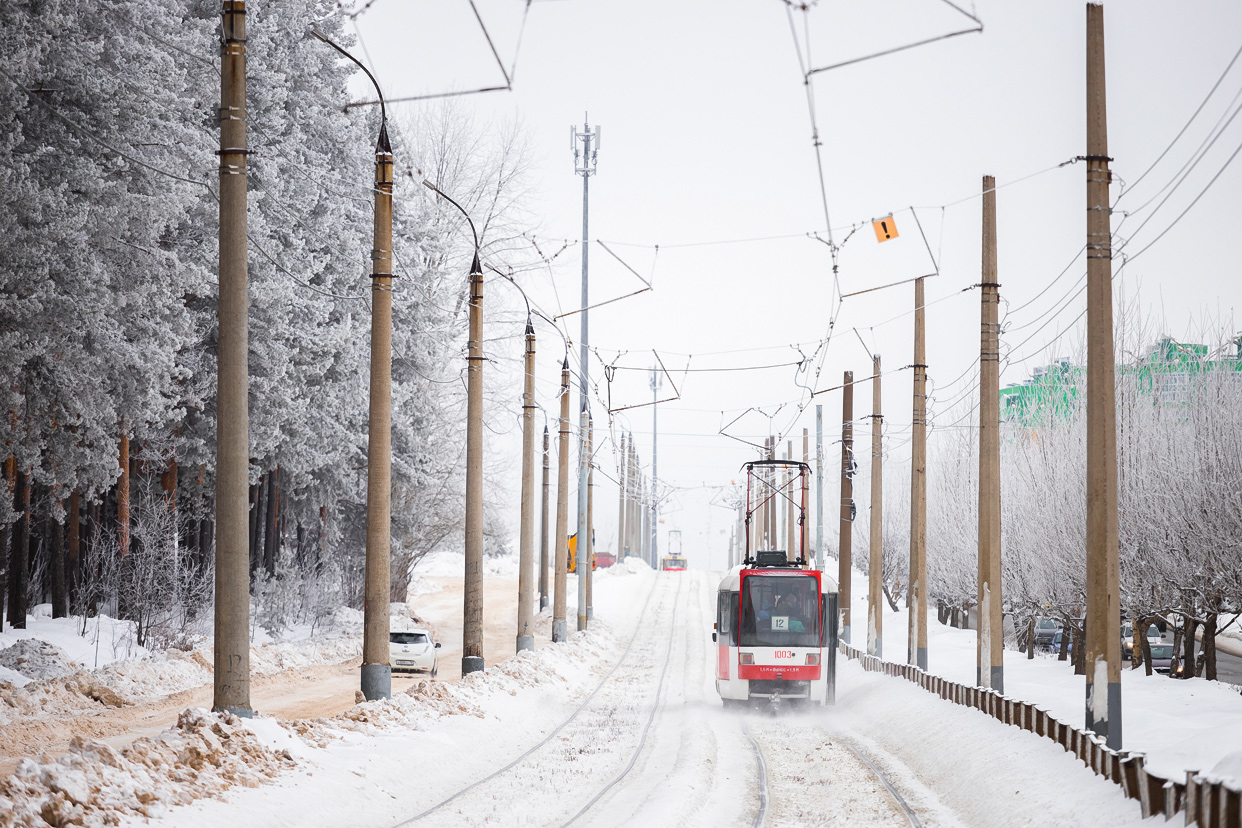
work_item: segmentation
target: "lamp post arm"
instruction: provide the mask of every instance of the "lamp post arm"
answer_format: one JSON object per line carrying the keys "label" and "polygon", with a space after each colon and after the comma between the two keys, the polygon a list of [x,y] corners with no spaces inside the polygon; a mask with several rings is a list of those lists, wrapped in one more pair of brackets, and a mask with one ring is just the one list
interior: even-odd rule
{"label": "lamp post arm", "polygon": [[381,107],[381,116],[382,122],[386,123],[386,113],[384,99],[378,82],[369,69],[347,51],[335,43],[317,28],[313,26],[308,33],[330,46],[358,66],[364,72],[374,85]]}

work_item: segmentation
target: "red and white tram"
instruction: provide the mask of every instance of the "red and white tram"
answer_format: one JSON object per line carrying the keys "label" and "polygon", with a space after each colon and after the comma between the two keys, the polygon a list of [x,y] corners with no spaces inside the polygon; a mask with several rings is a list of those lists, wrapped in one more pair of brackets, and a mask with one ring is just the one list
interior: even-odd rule
{"label": "red and white tram", "polygon": [[[745,553],[743,563],[732,568],[719,585],[714,640],[717,646],[716,687],[726,706],[766,702],[775,707],[790,701],[823,705],[835,703],[835,673],[838,614],[837,584],[831,577],[807,565],[804,531],[797,558],[792,560],[785,550],[762,549],[752,552],[752,536],[759,544],[770,545],[775,536],[775,502],[784,507],[792,500],[798,507],[798,527],[805,524],[807,464],[793,461],[758,461],[746,464],[748,474]],[[794,502],[795,485],[800,482],[801,498]]]}

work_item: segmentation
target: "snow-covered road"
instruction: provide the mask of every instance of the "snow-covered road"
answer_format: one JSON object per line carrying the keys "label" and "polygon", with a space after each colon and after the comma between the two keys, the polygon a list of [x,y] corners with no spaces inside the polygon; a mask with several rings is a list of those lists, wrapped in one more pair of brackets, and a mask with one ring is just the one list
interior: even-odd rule
{"label": "snow-covered road", "polygon": [[658,573],[643,571],[600,578],[596,587],[596,625],[563,646],[544,645],[454,686],[451,715],[426,715],[410,701],[400,725],[392,725],[393,703],[376,707],[322,747],[297,749],[298,768],[267,787],[233,789],[223,798],[169,810],[162,822],[179,826],[473,826],[477,825],[586,826],[966,826],[1123,826],[1139,824],[1138,807],[1053,744],[924,693],[914,686],[840,662],[837,706],[778,715],[726,713],[714,691],[710,634],[718,575],[704,572]]}

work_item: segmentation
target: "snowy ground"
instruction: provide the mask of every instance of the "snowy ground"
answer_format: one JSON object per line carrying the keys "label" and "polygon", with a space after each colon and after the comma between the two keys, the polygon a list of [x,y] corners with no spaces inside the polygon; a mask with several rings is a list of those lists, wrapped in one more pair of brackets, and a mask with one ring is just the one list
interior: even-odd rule
{"label": "snowy ground", "polygon": [[[1146,754],[1146,768],[1167,778],[1182,779],[1187,769],[1208,772],[1242,749],[1242,694],[1223,684],[1199,678],[1180,680],[1127,668],[1122,670],[1123,749]],[[1070,662],[1058,662],[1054,654],[1037,652],[1033,660],[1016,651],[1005,650],[1005,695],[1035,703],[1063,722],[1080,727],[1084,724],[1085,676],[1075,676]],[[976,631],[956,629],[939,623],[932,611],[927,621],[929,673],[968,685],[976,683]],[[905,663],[907,650],[908,614],[904,608],[894,613],[884,604],[882,656],[886,661]],[[852,597],[853,646],[865,650],[866,576],[855,570]]]}
{"label": "snowy ground", "polygon": [[[703,572],[657,573],[632,562],[597,574],[593,629],[559,646],[547,642],[547,615],[542,616],[536,651],[505,659],[490,656],[487,671],[455,682],[412,681],[389,701],[343,706],[337,715],[291,720],[264,717],[248,722],[189,709],[174,729],[139,739],[122,752],[81,739],[62,758],[40,764],[27,760],[0,787],[0,824],[157,823],[173,826],[384,825],[753,825],[766,792],[766,826],[909,825],[902,801],[924,826],[1124,826],[1140,824],[1138,806],[1049,741],[933,697],[906,681],[863,672],[857,664],[840,659],[836,706],[774,717],[723,711],[714,689],[710,634],[718,575]],[[932,668],[973,670],[973,634],[932,626]],[[459,585],[449,572],[425,575],[413,603],[419,614],[452,596],[460,613]],[[1024,671],[1013,657],[1011,684],[1054,690],[1067,682],[1055,661],[1039,659]],[[512,606],[496,601],[488,609],[490,636],[511,649]],[[904,616],[885,618],[889,653],[903,653]],[[487,579],[511,589],[510,573],[497,571]],[[1128,741],[1142,738],[1142,726],[1128,726]],[[1063,704],[1081,709],[1070,685]],[[1199,693],[1200,684],[1164,682]],[[1164,747],[1175,762],[1176,743]],[[1161,703],[1176,704],[1157,689]]]}

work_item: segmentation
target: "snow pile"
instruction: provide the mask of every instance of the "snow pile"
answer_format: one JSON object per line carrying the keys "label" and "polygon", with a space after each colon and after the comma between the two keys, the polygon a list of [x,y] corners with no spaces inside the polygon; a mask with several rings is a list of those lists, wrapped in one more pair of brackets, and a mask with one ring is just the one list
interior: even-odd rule
{"label": "snow pile", "polygon": [[0,651],[0,665],[15,671],[30,679],[42,679],[57,678],[76,672],[80,667],[73,663],[67,654],[54,644],[36,639],[21,639],[11,646]]}
{"label": "snow pile", "polygon": [[[6,624],[0,634],[0,651],[9,648],[20,641],[34,639],[55,645],[68,661],[86,668],[98,667],[120,659],[140,657],[148,654],[148,650],[136,644],[135,623],[102,615],[88,619],[83,627],[82,617],[52,618],[50,604],[41,604],[34,607],[27,620],[25,629],[16,629]],[[28,678],[41,678],[46,677],[28,674],[16,668]]]}
{"label": "snow pile", "polygon": [[46,764],[24,759],[12,776],[0,783],[0,828],[25,825],[111,825],[128,816],[159,817],[174,805],[187,804],[196,799],[217,796],[233,785],[256,787],[295,764],[290,750],[265,747],[264,739],[230,714],[212,714],[200,709],[188,709],[181,714],[177,725],[154,738],[141,738],[120,753],[104,743],[75,736],[68,754]]}
{"label": "snow pile", "polygon": [[49,714],[74,715],[96,711],[102,706],[116,708],[123,706],[123,699],[113,690],[88,672],[78,672],[62,678],[30,681],[20,687],[0,683],[0,726],[24,719],[46,718]]}
{"label": "snow pile", "polygon": [[[523,689],[552,686],[564,691],[599,664],[617,647],[617,639],[599,621],[589,632],[572,634],[566,645],[521,652],[484,671],[473,673],[454,683],[420,682],[386,700],[362,703],[332,720],[321,720],[317,723],[325,728],[366,733],[403,730],[424,730],[432,723],[446,716],[464,715],[485,718],[492,706],[490,701],[500,695],[516,696]],[[320,735],[315,727],[305,724],[297,731],[307,736]]]}

